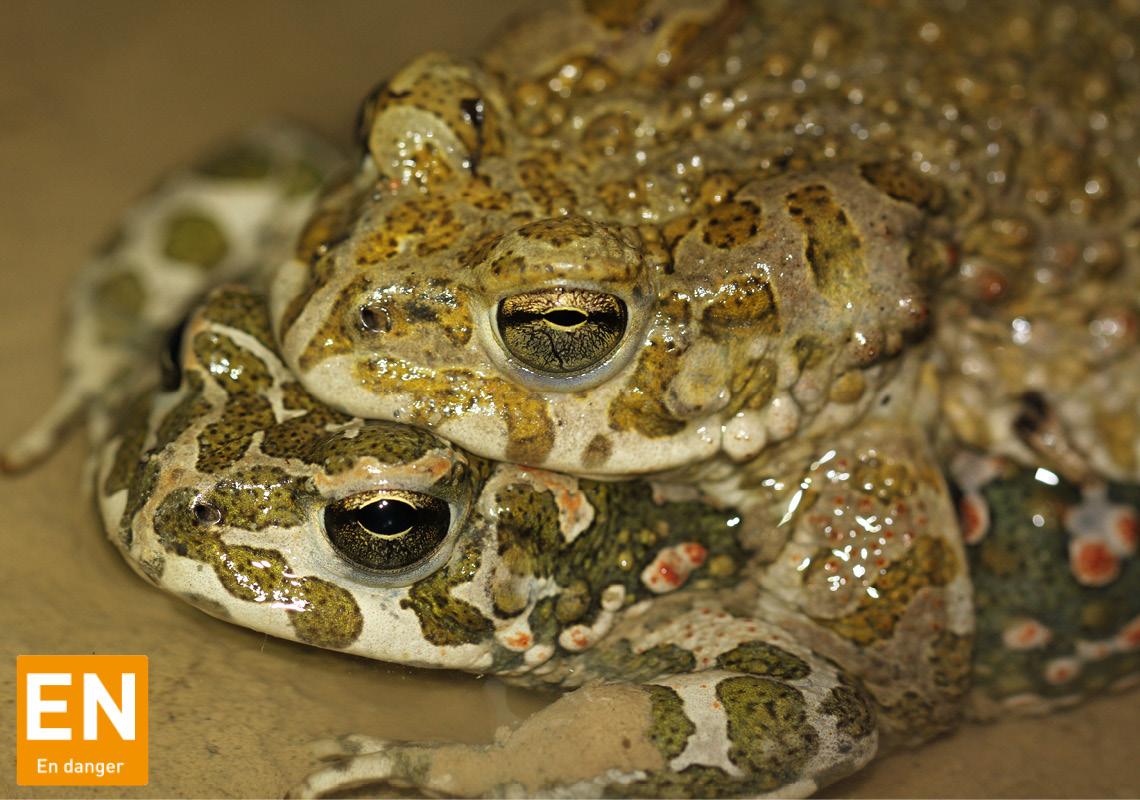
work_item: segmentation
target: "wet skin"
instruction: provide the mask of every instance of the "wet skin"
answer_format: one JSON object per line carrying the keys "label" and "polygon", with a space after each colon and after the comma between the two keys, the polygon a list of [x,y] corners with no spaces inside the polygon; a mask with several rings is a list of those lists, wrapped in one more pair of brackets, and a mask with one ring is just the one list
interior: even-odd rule
{"label": "wet skin", "polygon": [[[1140,575],[1135,564],[1140,446],[1134,127],[1137,99],[1131,27],[1100,7],[1068,12],[1013,4],[832,14],[808,4],[599,3],[519,23],[475,63],[424,55],[379,87],[361,109],[361,158],[348,172],[326,146],[288,128],[257,131],[160,184],[76,279],[62,400],[0,463],[14,469],[49,451],[63,422],[86,410],[94,423],[100,507],[111,538],[144,577],[221,618],[299,641],[399,663],[471,670],[573,691],[490,749],[346,739],[326,746],[338,766],[313,773],[302,794],[377,782],[454,794],[803,794],[858,768],[883,747],[922,740],[953,725],[964,710],[979,716],[1063,706],[1086,694],[1128,684],[1140,669]],[[236,278],[246,285],[216,291],[173,336],[166,335],[210,287]]]}

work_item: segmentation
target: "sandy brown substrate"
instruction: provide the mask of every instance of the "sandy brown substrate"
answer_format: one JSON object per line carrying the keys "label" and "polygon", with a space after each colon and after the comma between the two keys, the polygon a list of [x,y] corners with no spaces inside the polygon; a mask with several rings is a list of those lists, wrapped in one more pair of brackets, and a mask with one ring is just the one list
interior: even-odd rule
{"label": "sandy brown substrate", "polygon": [[[0,35],[0,362],[5,373],[0,394],[0,439],[9,439],[48,401],[55,386],[61,298],[70,276],[123,207],[159,174],[222,135],[277,113],[297,117],[344,141],[359,97],[392,68],[426,46],[472,53],[507,12],[525,0],[454,3],[424,0],[415,3],[286,1],[100,2],[5,0]],[[21,789],[14,785],[14,655],[22,653],[145,653],[151,657],[151,784],[143,789],[94,792],[104,796],[276,796],[305,773],[304,743],[316,737],[351,731],[393,738],[486,741],[497,725],[524,717],[543,703],[543,698],[506,689],[495,680],[408,671],[281,642],[215,621],[147,587],[128,570],[98,532],[90,503],[79,487],[83,447],[77,437],[37,473],[0,483],[4,577],[0,608],[4,668],[0,670],[0,796],[89,796],[92,790]],[[1140,791],[1137,725],[1140,693],[1133,692],[1054,717],[969,728],[916,752],[894,755],[828,792],[831,796],[1136,796]]]}

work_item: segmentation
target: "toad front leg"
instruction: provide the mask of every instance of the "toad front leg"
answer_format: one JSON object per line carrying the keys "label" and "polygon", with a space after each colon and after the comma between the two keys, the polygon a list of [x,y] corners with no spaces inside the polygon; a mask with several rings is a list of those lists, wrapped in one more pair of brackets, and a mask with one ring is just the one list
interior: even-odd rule
{"label": "toad front leg", "polygon": [[[377,784],[454,796],[534,796],[605,797],[806,795],[859,769],[875,755],[878,736],[869,700],[837,666],[792,643],[785,633],[759,620],[736,616],[711,597],[697,603],[679,598],[645,618],[626,621],[604,644],[560,664],[552,671],[565,676],[590,675],[588,684],[564,696],[489,746],[395,743],[356,737],[341,740],[343,758],[310,775],[291,795],[309,798]],[[679,635],[678,643],[639,648],[631,642],[659,640]]]}
{"label": "toad front leg", "polygon": [[[0,448],[0,473],[24,470],[46,456],[74,420],[90,421],[95,442],[111,423],[107,418],[124,398],[156,381],[164,338],[176,349],[179,322],[210,288],[232,280],[258,284],[289,254],[322,183],[342,165],[341,155],[306,131],[282,123],[254,129],[227,143],[197,163],[167,175],[125,215],[105,245],[76,275],[70,294],[64,350],[65,374],[56,400],[17,440]],[[164,359],[163,383],[171,377],[169,359]]]}

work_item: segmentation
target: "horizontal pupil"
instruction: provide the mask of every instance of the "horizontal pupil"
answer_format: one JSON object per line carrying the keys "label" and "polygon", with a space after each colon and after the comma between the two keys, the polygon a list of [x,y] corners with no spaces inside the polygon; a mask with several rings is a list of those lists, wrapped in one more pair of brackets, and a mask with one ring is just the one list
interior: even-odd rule
{"label": "horizontal pupil", "polygon": [[371,532],[380,535],[392,535],[404,532],[415,524],[418,516],[416,509],[406,503],[397,500],[383,499],[376,502],[355,510],[354,515],[356,520],[362,527]]}
{"label": "horizontal pupil", "polygon": [[588,319],[588,315],[581,311],[574,309],[554,309],[543,314],[545,320],[555,325],[563,327],[572,327],[580,324],[584,322]]}
{"label": "horizontal pupil", "polygon": [[530,323],[546,321],[564,327],[570,327],[587,322],[604,327],[620,327],[624,322],[624,316],[618,311],[606,310],[602,311],[584,312],[571,309],[555,309],[547,312],[517,311],[502,314],[500,324],[523,325]]}

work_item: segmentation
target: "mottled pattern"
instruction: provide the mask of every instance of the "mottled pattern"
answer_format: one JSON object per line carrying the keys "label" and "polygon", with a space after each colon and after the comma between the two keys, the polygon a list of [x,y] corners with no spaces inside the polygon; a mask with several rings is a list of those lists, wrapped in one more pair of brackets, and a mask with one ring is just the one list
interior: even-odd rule
{"label": "mottled pattern", "polygon": [[[776,458],[788,437],[824,439],[859,421],[876,398],[889,394],[938,319],[960,319],[1009,302],[1010,321],[1081,284],[1081,274],[1127,292],[1136,276],[1119,266],[1127,260],[1122,192],[1131,145],[1098,121],[1135,113],[1122,87],[1136,81],[1099,43],[1117,28],[1102,8],[1076,20],[1018,3],[957,13],[922,5],[835,22],[821,8],[770,0],[755,6],[732,2],[671,6],[621,4],[621,11],[545,16],[522,23],[474,65],[427,55],[402,70],[365,105],[362,133],[370,154],[355,177],[356,186],[376,189],[355,208],[354,226],[323,255],[319,277],[301,263],[284,265],[274,286],[285,359],[312,393],[351,414],[404,421],[409,401],[436,409],[413,419],[481,455],[574,472],[617,476],[682,468],[694,475],[708,458]],[[631,307],[630,321],[617,344],[550,369],[501,331],[501,302],[552,289],[603,291]],[[361,279],[385,291],[418,291],[416,284],[435,280],[448,290],[416,310],[421,337],[394,334],[401,313],[387,310],[394,329],[371,337],[331,337]],[[545,446],[507,415],[487,416],[482,404],[448,402],[457,382],[483,397],[505,391],[551,425]],[[1075,50],[1089,54],[1085,77],[1103,90],[1088,96],[1080,79],[1062,69],[1028,74],[1028,60],[1006,59],[1031,41],[1045,63],[1069,63]],[[470,337],[444,340],[446,308],[457,303],[471,310]],[[1128,430],[1127,403],[1107,403],[1094,426]],[[1119,465],[1139,463],[1134,447],[1111,444],[1096,430],[1097,448]],[[588,339],[594,333],[537,326],[526,335]],[[360,383],[381,357],[394,367],[393,380]],[[955,426],[976,437],[977,411],[955,409]],[[1034,257],[1049,263],[1049,278],[1031,291]],[[616,278],[632,264],[640,269],[635,292]],[[1091,422],[1063,408],[1067,422],[1088,431]],[[613,445],[604,460],[591,445],[602,435]],[[608,235],[623,244],[611,253],[597,249]],[[1106,309],[1116,325],[1135,314]],[[494,202],[477,202],[472,187],[494,195]],[[951,403],[970,387],[954,387],[946,396]],[[1063,203],[1049,181],[1066,186]]]}
{"label": "mottled pattern", "polygon": [[672,349],[668,343],[660,339],[653,342],[639,355],[636,368],[628,384],[609,407],[609,424],[612,429],[619,432],[635,430],[650,438],[664,438],[684,428],[684,422],[671,413],[664,401],[664,392],[679,370],[679,366],[671,356]]}
{"label": "mottled pattern", "polygon": [[151,410],[152,398],[148,395],[141,395],[124,406],[117,429],[119,439],[114,451],[114,455],[101,489],[104,494],[111,495],[128,488],[137,469],[148,431],[149,414]]}
{"label": "mottled pattern", "polygon": [[863,283],[867,271],[861,238],[831,191],[825,185],[811,184],[787,195],[787,210],[803,231],[805,242],[804,256],[820,291],[829,299],[839,299]]}
{"label": "mottled pattern", "polygon": [[[162,415],[137,415],[109,441],[101,498],[108,515],[126,495],[117,545],[146,577],[215,616],[315,645],[413,663],[504,672],[530,684],[572,687],[598,679],[646,692],[650,718],[629,717],[628,749],[635,738],[662,759],[690,765],[677,769],[660,764],[628,786],[628,794],[649,795],[666,787],[725,795],[790,784],[806,772],[848,770],[874,754],[875,732],[852,721],[836,731],[857,755],[843,765],[807,767],[830,717],[858,718],[859,693],[835,694],[842,687],[832,666],[767,640],[779,634],[765,624],[686,600],[732,590],[749,555],[739,535],[739,511],[698,496],[666,499],[648,482],[603,483],[486,462],[463,454],[428,432],[391,423],[361,421],[323,406],[299,387],[264,340],[265,311],[248,289],[217,289],[187,322],[179,385],[143,399],[168,410]],[[330,503],[345,513],[396,492],[425,492],[446,502],[450,519],[441,544],[408,570],[387,575],[353,563],[324,528]],[[669,627],[695,614],[723,639],[716,657],[668,632]],[[726,736],[728,762],[720,763],[706,751],[708,737]],[[708,720],[691,705],[702,692],[713,702]],[[382,517],[360,517],[360,525],[383,525]],[[638,604],[651,612],[626,615],[625,610]]]}
{"label": "mottled pattern", "polygon": [[864,595],[855,611],[836,620],[829,620],[825,623],[846,638],[860,644],[869,644],[875,640],[892,636],[899,619],[910,605],[916,592],[928,586],[940,587],[945,585],[960,568],[955,555],[938,539],[923,537],[918,539],[904,557],[890,566],[876,584],[877,596]]}
{"label": "mottled pattern", "polygon": [[866,696],[858,687],[850,684],[844,684],[833,688],[828,696],[819,706],[825,714],[835,717],[838,730],[854,738],[862,738],[869,735],[874,730],[875,720],[871,705]]}
{"label": "mottled pattern", "polygon": [[962,714],[1060,707],[1093,692],[1128,685],[1140,670],[1137,552],[1140,515],[1140,313],[1136,307],[1134,8],[1032,4],[914,5],[837,17],[825,3],[582,0],[571,10],[521,20],[475,62],[425,54],[377,87],[361,108],[357,167],[315,196],[337,159],[291,129],[266,129],[225,147],[163,183],[121,226],[76,282],[62,399],[1,462],[14,469],[47,452],[64,422],[89,409],[106,435],[96,460],[98,501],[113,543],[146,579],[210,613],[267,633],[397,663],[468,670],[572,691],[486,749],[351,740],[343,762],[314,773],[299,792],[332,794],[375,781],[446,795],[799,796],[861,767],[882,747],[923,741],[953,726]]}
{"label": "mottled pattern", "polygon": [[508,458],[525,463],[540,459],[553,448],[554,437],[553,424],[542,405],[513,384],[497,379],[471,385],[463,372],[448,372],[430,377],[421,377],[396,360],[380,357],[359,363],[354,372],[358,383],[372,391],[396,392],[413,396],[412,406],[405,408],[405,418],[409,423],[432,427],[441,419],[446,419],[460,409],[477,409],[479,414],[502,420],[511,434]]}
{"label": "mottled pattern", "polygon": [[[1111,538],[1096,563],[1116,564],[1111,582],[1089,581],[1082,572],[1081,554],[1074,542],[1100,532],[1075,526],[1074,509],[1084,502],[1080,489],[1067,481],[1043,482],[1036,471],[1005,463],[979,488],[990,521],[983,535],[967,549],[979,609],[974,691],[981,714],[994,715],[1003,707],[1048,708],[1109,687],[1140,670],[1140,600],[1135,589],[1140,583],[1140,559],[1135,558],[1135,533],[1130,548],[1126,541],[1116,545]],[[1140,514],[1140,488],[1111,483],[1104,498],[1120,509],[1122,522]]]}
{"label": "mottled pattern", "polygon": [[[178,490],[168,495],[154,514],[154,533],[167,551],[205,564],[213,570],[225,591],[236,599],[257,603],[272,603],[285,608],[299,640],[322,647],[346,647],[359,637],[362,624],[361,610],[349,592],[320,578],[293,575],[282,553],[271,549],[228,545],[195,516],[195,506],[205,502],[218,509],[226,528],[257,531],[270,525],[285,526],[297,523],[299,517],[290,510],[297,507],[303,488],[291,483],[288,477],[271,469],[234,474],[230,482],[220,484],[211,492],[198,496],[191,490]],[[260,491],[252,494],[247,487],[258,487]]]}
{"label": "mottled pattern", "polygon": [[770,791],[791,782],[801,774],[807,760],[819,746],[818,734],[810,729],[804,696],[799,690],[761,678],[739,677],[726,680],[717,686],[717,696],[723,704],[728,721],[728,736],[731,742],[727,758],[736,765],[757,777],[753,790]]}
{"label": "mottled pattern", "polygon": [[716,663],[721,668],[758,675],[772,676],[776,678],[793,680],[803,678],[810,674],[810,669],[806,662],[792,654],[767,642],[749,642],[719,656]]}
{"label": "mottled pattern", "polygon": [[413,611],[418,618],[424,638],[433,645],[452,646],[477,643],[490,636],[493,630],[493,623],[479,609],[470,603],[453,596],[451,590],[455,587],[471,581],[480,564],[480,554],[475,548],[468,548],[461,551],[458,558],[450,563],[447,569],[436,573],[429,578],[414,585],[400,605]]}

